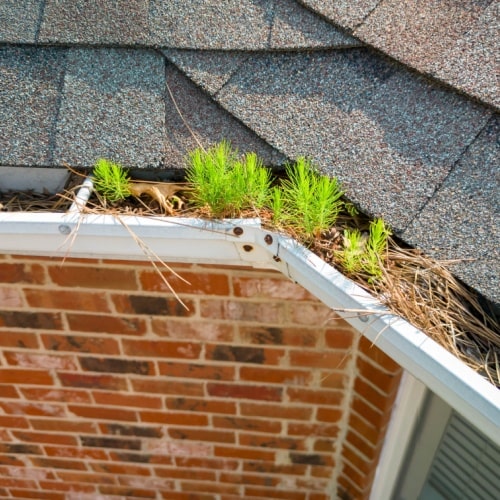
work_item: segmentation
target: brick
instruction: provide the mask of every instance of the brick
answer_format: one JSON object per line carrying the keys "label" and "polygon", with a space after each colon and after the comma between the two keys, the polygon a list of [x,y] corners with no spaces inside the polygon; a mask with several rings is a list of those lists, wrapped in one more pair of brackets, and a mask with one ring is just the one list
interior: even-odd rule
{"label": "brick", "polygon": [[183,456],[196,457],[207,457],[212,455],[213,443],[199,442],[187,440],[172,440],[168,438],[165,438],[161,440],[150,440],[144,443],[145,450],[154,455],[150,458],[152,463],[164,465],[171,464],[169,459],[165,460],[165,457]]}
{"label": "brick", "polygon": [[15,386],[13,385],[2,385],[4,384],[0,385],[0,398],[8,398],[15,399],[19,398],[19,394]]}
{"label": "brick", "polygon": [[155,368],[153,363],[145,361],[140,361],[116,358],[104,358],[84,357],[80,357],[79,362],[83,370],[90,371],[113,373],[132,373],[142,375],[155,375]]}
{"label": "brick", "polygon": [[120,408],[104,408],[85,406],[69,405],[68,410],[77,416],[84,418],[108,420],[127,421],[137,421],[137,415],[135,411],[131,411]]}
{"label": "brick", "polygon": [[239,406],[241,415],[252,416],[257,416],[281,419],[302,420],[310,420],[312,417],[313,408],[307,407],[302,407],[286,405],[277,406],[268,404],[250,403],[239,402]]}
{"label": "brick", "polygon": [[103,437],[81,436],[80,439],[82,446],[88,447],[109,448],[114,448],[130,450],[141,450],[141,441],[136,439],[132,439],[112,438]]}
{"label": "brick", "polygon": [[42,443],[65,445],[76,445],[77,441],[75,437],[70,435],[60,434],[52,434],[36,432],[16,431],[11,432],[15,438],[21,441],[27,442]]}
{"label": "brick", "polygon": [[25,499],[28,498],[32,498],[38,500],[64,500],[65,498],[63,494],[52,492],[41,492],[37,489],[32,490],[30,491],[25,489],[19,490],[12,488],[10,490],[12,497]]}
{"label": "brick", "polygon": [[58,481],[39,481],[39,484],[42,489],[47,490],[64,491],[73,493],[85,493],[90,494],[95,492],[95,487],[92,485],[81,484],[75,483],[70,483]]}
{"label": "brick", "polygon": [[356,394],[360,396],[367,401],[372,405],[382,411],[383,411],[389,406],[391,402],[386,395],[382,394],[379,390],[370,385],[367,381],[359,377],[357,377],[354,384],[354,390]]}
{"label": "brick", "polygon": [[236,371],[233,366],[207,365],[190,363],[168,362],[158,362],[158,367],[160,375],[164,375],[170,377],[193,378],[208,380],[224,380],[229,381],[234,380]]}
{"label": "brick", "polygon": [[25,489],[32,488],[36,488],[37,486],[36,482],[24,479],[4,478],[0,478],[0,486],[12,488],[27,488]]}
{"label": "brick", "polygon": [[218,400],[211,398],[209,400],[205,399],[187,398],[180,397],[178,398],[167,398],[166,401],[167,408],[175,410],[194,412],[212,413],[221,414],[236,414],[237,410],[237,406],[235,402],[223,400]]}
{"label": "brick", "polygon": [[84,483],[99,484],[116,484],[117,480],[115,476],[111,475],[98,474],[94,473],[76,472],[57,471],[57,476],[61,481],[68,482]]}
{"label": "brick", "polygon": [[169,358],[195,359],[199,357],[201,350],[201,346],[199,343],[189,342],[163,341],[123,339],[122,343],[124,352],[129,355],[150,357]]}
{"label": "brick", "polygon": [[39,370],[15,369],[0,369],[0,382],[7,384],[25,384],[48,385],[52,385],[53,381],[52,376],[47,371]]}
{"label": "brick", "polygon": [[381,438],[381,435],[385,429],[385,426],[382,427],[373,425],[362,418],[355,412],[351,412],[349,419],[349,427],[357,432],[356,433],[364,437],[368,441],[374,445],[378,444]]}
{"label": "brick", "polygon": [[137,336],[146,334],[147,328],[145,320],[140,318],[124,318],[108,315],[95,315],[87,314],[67,313],[66,315],[69,326],[72,331],[77,331],[93,333],[107,333],[125,335],[132,335]]}
{"label": "brick", "polygon": [[322,388],[335,389],[344,389],[349,381],[348,374],[344,371],[322,371],[320,374],[320,384]]}
{"label": "brick", "polygon": [[389,418],[389,416],[384,412],[374,407],[365,401],[355,394],[353,395],[351,407],[353,411],[357,413],[370,423],[375,426],[382,426],[386,424]]}
{"label": "brick", "polygon": [[317,300],[308,291],[301,286],[290,281],[279,277],[273,278],[267,276],[263,278],[245,277],[240,276],[233,278],[233,285],[234,295],[238,297],[263,298],[269,298],[273,300]]}
{"label": "brick", "polygon": [[205,415],[194,413],[166,412],[152,412],[144,411],[140,413],[140,419],[142,422],[166,424],[171,425],[194,426],[208,426],[208,417]]}
{"label": "brick", "polygon": [[111,338],[71,335],[56,335],[44,334],[42,337],[42,341],[46,349],[57,351],[65,351],[85,353],[96,353],[101,354],[116,355],[120,354],[120,348],[117,340]]}
{"label": "brick", "polygon": [[296,450],[305,450],[305,445],[302,439],[290,437],[270,436],[259,434],[248,433],[240,432],[238,441],[241,446],[277,449]]}
{"label": "brick", "polygon": [[18,311],[0,311],[0,327],[10,327],[30,329],[59,330],[63,329],[61,317],[60,313]]}
{"label": "brick", "polygon": [[198,441],[202,441],[226,443],[235,443],[235,436],[234,432],[228,432],[212,430],[202,429],[179,428],[171,427],[168,430],[170,437],[174,439]]}
{"label": "brick", "polygon": [[95,462],[90,464],[90,467],[96,472],[108,473],[117,474],[134,475],[141,476],[151,476],[151,469],[147,467],[143,466],[136,465],[130,464],[119,464],[107,462],[103,462],[95,463]]}
{"label": "brick", "polygon": [[41,401],[67,402],[84,403],[91,403],[91,399],[90,394],[86,391],[62,389],[58,388],[45,389],[39,388],[20,388],[21,391],[26,399],[30,400]]}
{"label": "brick", "polygon": [[208,493],[208,492],[217,493],[221,493],[238,495],[240,492],[239,486],[235,485],[227,485],[218,483],[208,482],[180,481],[181,491]]}
{"label": "brick", "polygon": [[192,317],[196,312],[195,301],[183,298],[183,302],[186,307],[175,297],[150,296],[144,295],[113,295],[112,298],[115,308],[118,313],[157,316]]}
{"label": "brick", "polygon": [[286,327],[269,327],[257,325],[255,326],[240,326],[240,336],[242,341],[254,344],[264,344],[290,346],[307,347],[316,347],[320,339],[320,335],[317,329],[313,329]]}
{"label": "brick", "polygon": [[127,379],[111,375],[95,375],[76,373],[62,372],[57,374],[62,385],[66,387],[76,387],[97,389],[123,391],[128,389]]}
{"label": "brick", "polygon": [[71,356],[56,356],[48,354],[37,354],[22,352],[6,352],[4,355],[9,365],[31,368],[42,368],[46,370],[54,369],[57,370],[77,370],[78,368],[75,359]]}
{"label": "brick", "polygon": [[15,467],[15,466],[22,467],[26,465],[24,461],[14,456],[0,455],[0,465],[3,465]]}
{"label": "brick", "polygon": [[235,458],[243,460],[260,460],[268,462],[274,462],[276,456],[276,452],[272,450],[263,450],[252,448],[247,448],[223,446],[215,446],[214,451],[214,455],[217,457],[231,458]]}
{"label": "brick", "polygon": [[337,440],[335,439],[316,439],[314,443],[313,450],[318,452],[329,453],[335,453],[337,449]]}
{"label": "brick", "polygon": [[341,420],[343,413],[339,408],[330,408],[318,407],[316,414],[316,419],[321,422],[338,422]]}
{"label": "brick", "polygon": [[[149,438],[160,438],[164,435],[160,427],[155,427],[135,426],[119,424],[101,423],[99,426],[100,431],[105,434],[109,434],[123,436],[148,437]],[[155,411],[150,413],[156,413]]]}
{"label": "brick", "polygon": [[202,481],[216,481],[216,472],[207,470],[197,469],[192,468],[186,469],[175,468],[155,467],[154,471],[156,475],[163,478],[184,479],[190,479],[195,478]]}
{"label": "brick", "polygon": [[345,321],[340,319],[336,313],[327,306],[318,302],[314,303],[305,303],[300,305],[300,307],[291,307],[289,311],[289,321],[294,324],[310,326],[311,325],[323,325],[328,328],[330,328],[339,324],[343,326],[348,325]]}
{"label": "brick", "polygon": [[24,417],[16,417],[4,415],[0,415],[0,428],[17,428],[24,429],[29,428],[28,420]]}
{"label": "brick", "polygon": [[288,425],[288,434],[291,436],[318,437],[336,437],[339,432],[339,426],[334,424],[329,424],[297,423],[292,423],[291,421]]}
{"label": "brick", "polygon": [[10,454],[8,453],[17,454],[23,454],[38,455],[42,454],[42,450],[40,446],[17,443],[0,443],[0,453]]}
{"label": "brick", "polygon": [[[211,469],[224,470],[235,470],[239,468],[239,462],[236,460],[222,459],[201,457],[203,458],[193,457],[188,457],[178,456],[174,458],[176,467],[193,468]],[[216,446],[215,448],[217,449],[220,447]],[[269,454],[269,456],[273,456],[273,454]]]}
{"label": "brick", "polygon": [[63,266],[49,266],[49,275],[53,283],[60,286],[66,287],[98,289],[127,290],[133,290],[137,288],[135,273],[133,270],[121,269],[113,269],[108,267],[86,266],[78,266],[67,265]]}
{"label": "brick", "polygon": [[10,263],[2,262],[0,265],[0,283],[17,283],[40,284],[45,284],[45,270],[41,265],[24,263]]}
{"label": "brick", "polygon": [[280,434],[281,430],[281,422],[277,421],[270,421],[267,419],[255,419],[227,416],[212,416],[212,424],[214,428],[222,428],[238,430],[247,430],[265,433]]}
{"label": "brick", "polygon": [[368,458],[368,459],[373,460],[377,456],[378,452],[377,447],[375,447],[357,434],[351,430],[349,430],[346,436],[346,441],[351,447],[359,452]]}
{"label": "brick", "polygon": [[251,461],[249,462],[244,462],[243,467],[243,472],[255,472],[267,474],[293,475],[294,476],[304,476],[309,466],[302,464],[278,464],[268,461]]}
{"label": "brick", "polygon": [[318,405],[337,406],[341,404],[343,396],[343,391],[329,390],[322,390],[308,389],[288,387],[287,390],[288,397],[290,402],[298,402]]}
{"label": "brick", "polygon": [[37,308],[76,311],[101,312],[110,312],[105,293],[87,292],[80,290],[64,290],[30,289],[25,289],[24,293],[29,306]]}
{"label": "brick", "polygon": [[401,371],[401,367],[393,360],[377,347],[373,344],[365,337],[362,336],[359,341],[359,348],[360,352],[367,356],[371,361],[377,364],[381,367],[387,372],[392,373],[397,373]]}
{"label": "brick", "polygon": [[284,303],[270,302],[255,302],[231,300],[201,300],[200,301],[200,313],[203,318],[220,319],[235,321],[265,323],[274,324],[282,324],[285,320],[286,315]]}
{"label": "brick", "polygon": [[0,405],[7,414],[21,415],[45,416],[50,417],[66,417],[66,412],[63,406],[46,403],[16,402],[8,402],[0,402]]}
{"label": "brick", "polygon": [[368,380],[380,390],[386,394],[392,394],[399,385],[400,377],[400,372],[388,372],[366,360],[359,356],[357,360],[357,369],[364,379]]}
{"label": "brick", "polygon": [[284,355],[284,350],[280,349],[276,349],[251,347],[247,347],[228,345],[220,345],[208,344],[206,348],[205,358],[210,360],[243,363],[274,365],[278,364]]}
{"label": "brick", "polygon": [[302,370],[293,370],[281,368],[257,367],[252,367],[242,366],[240,369],[240,380],[245,381],[265,382],[272,384],[295,385],[304,386],[309,384],[312,379],[312,375],[310,371]]}
{"label": "brick", "polygon": [[7,331],[3,330],[5,331],[0,331],[0,345],[4,347],[18,348],[29,349],[37,349],[39,346],[38,336],[34,333],[28,332],[21,332]]}
{"label": "brick", "polygon": [[[170,273],[162,273],[163,277],[167,280],[178,295],[189,294],[194,294],[206,296],[209,295],[229,295],[229,282],[228,277],[224,274],[219,274],[204,272],[182,272],[181,275],[188,283],[181,280]],[[152,291],[171,292],[164,281],[156,272],[147,270],[140,273],[140,281],[142,289],[146,291]]]}
{"label": "brick", "polygon": [[165,394],[173,394],[181,396],[204,396],[204,386],[202,382],[191,382],[179,381],[139,379],[131,379],[134,392],[158,393]]}
{"label": "brick", "polygon": [[219,477],[219,481],[224,482],[235,484],[240,484],[257,485],[270,487],[272,486],[276,486],[280,484],[280,479],[269,475],[257,475],[245,474],[230,472],[221,472]]}
{"label": "brick", "polygon": [[267,489],[247,486],[245,489],[245,497],[260,497],[268,499],[276,498],[274,499],[295,500],[306,500],[306,493],[302,492],[287,490]]}
{"label": "brick", "polygon": [[290,362],[291,366],[300,366],[314,368],[320,368],[334,370],[339,370],[344,369],[351,355],[347,352],[337,351],[338,352],[330,351],[322,352],[314,350],[292,350],[290,353]]}
{"label": "brick", "polygon": [[23,297],[22,293],[19,289],[5,286],[0,286],[0,303],[3,307],[10,308],[21,308],[23,305]]}
{"label": "brick", "polygon": [[145,477],[137,478],[133,476],[119,476],[118,480],[121,485],[128,486],[132,486],[136,487],[139,485],[145,488],[153,489],[159,492],[162,490],[171,490],[175,488],[175,484],[173,480],[165,479],[167,478],[151,477]]}
{"label": "brick", "polygon": [[188,321],[169,318],[152,318],[152,331],[157,335],[163,337],[168,337],[174,339],[178,339],[202,341],[212,341],[230,342],[235,339],[235,328],[233,324],[209,322],[205,321],[197,321],[193,319]]}
{"label": "brick", "polygon": [[371,485],[375,471],[374,469],[371,474],[367,475],[360,472],[348,463],[344,461],[342,472],[342,474],[348,477],[356,486],[362,490],[369,487]]}
{"label": "brick", "polygon": [[94,400],[99,404],[113,406],[124,406],[142,408],[148,408],[159,409],[163,407],[161,398],[134,394],[127,394],[103,392],[94,391],[93,394]]}
{"label": "brick", "polygon": [[[69,460],[65,459],[59,459],[40,457],[31,457],[31,462],[35,467],[48,468],[60,469],[81,470],[86,470],[86,465],[80,461]],[[38,498],[37,496],[32,498]]]}
{"label": "brick", "polygon": [[216,397],[222,397],[244,399],[249,399],[271,401],[282,401],[283,391],[282,387],[273,387],[263,386],[215,383],[208,383],[207,386],[208,395]]}
{"label": "brick", "polygon": [[68,420],[52,419],[40,419],[31,419],[30,422],[33,429],[38,430],[52,431],[76,433],[93,433],[97,431],[94,423],[80,421],[78,422]]}
{"label": "brick", "polygon": [[358,335],[353,328],[346,324],[345,328],[329,329],[325,331],[325,343],[328,348],[335,349],[348,349],[354,347],[354,344],[358,337]]}
{"label": "brick", "polygon": [[73,447],[56,446],[44,446],[44,450],[46,455],[50,457],[54,457],[77,458],[82,459],[103,460],[107,460],[107,455],[106,451],[99,449],[93,449],[71,446]]}
{"label": "brick", "polygon": [[[148,454],[133,453],[119,452],[110,451],[109,454],[111,459],[116,461],[120,461],[139,463],[150,463],[151,461],[152,455]],[[167,462],[171,463],[171,458],[166,458]]]}
{"label": "brick", "polygon": [[169,491],[165,492],[161,492],[163,500],[219,500],[220,497],[213,494],[207,494],[197,493],[194,497],[192,493],[186,492],[180,492]]}
{"label": "brick", "polygon": [[122,498],[157,498],[156,492],[152,490],[148,490],[144,489],[114,486],[99,486],[98,488],[99,492],[105,495],[114,496],[119,496]]}
{"label": "brick", "polygon": [[366,475],[370,473],[376,465],[372,460],[368,460],[355,451],[349,446],[344,446],[342,450],[342,459],[347,461],[351,465],[355,467],[358,471]]}

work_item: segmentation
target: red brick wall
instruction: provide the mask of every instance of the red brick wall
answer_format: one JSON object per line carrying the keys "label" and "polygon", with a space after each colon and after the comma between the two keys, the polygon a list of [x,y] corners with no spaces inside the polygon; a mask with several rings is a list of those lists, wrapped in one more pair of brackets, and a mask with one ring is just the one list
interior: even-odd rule
{"label": "red brick wall", "polygon": [[64,499],[118,496],[129,498],[208,499],[264,498],[322,500],[333,498],[367,498],[399,379],[400,368],[324,306],[303,289],[274,272],[239,268],[180,265],[174,267],[190,284],[167,276],[190,310],[181,307],[148,263],[69,259],[62,266],[60,259],[2,256],[0,266],[0,497]]}

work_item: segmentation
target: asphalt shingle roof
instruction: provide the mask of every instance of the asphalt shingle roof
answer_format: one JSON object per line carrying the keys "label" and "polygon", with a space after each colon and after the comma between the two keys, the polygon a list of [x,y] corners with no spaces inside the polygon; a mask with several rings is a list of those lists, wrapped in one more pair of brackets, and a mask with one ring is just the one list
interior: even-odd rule
{"label": "asphalt shingle roof", "polygon": [[80,0],[8,0],[0,3],[0,166],[91,166],[97,157],[106,156],[132,167],[148,169],[182,168],[185,154],[200,141],[206,145],[227,137],[242,150],[257,150],[271,166],[302,154],[312,157],[325,173],[340,177],[349,198],[370,214],[383,216],[405,240],[440,258],[473,258],[456,265],[456,274],[487,297],[499,303],[498,237],[498,95],[497,68],[499,3],[485,0],[463,3],[451,2],[376,0],[226,0],[120,0],[95,4]]}

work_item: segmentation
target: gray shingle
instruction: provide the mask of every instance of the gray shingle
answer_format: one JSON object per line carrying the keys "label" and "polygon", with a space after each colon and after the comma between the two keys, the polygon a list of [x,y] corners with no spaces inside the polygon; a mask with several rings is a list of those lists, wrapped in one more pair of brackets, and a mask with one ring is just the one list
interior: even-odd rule
{"label": "gray shingle", "polygon": [[203,89],[212,95],[216,94],[224,85],[247,58],[252,54],[248,52],[233,52],[229,58],[227,52],[219,51],[176,50],[175,50],[163,50],[164,55],[177,66],[191,79]]}
{"label": "gray shingle", "polygon": [[128,166],[157,166],[161,159],[165,120],[165,64],[163,56],[151,51],[119,49],[75,49],[69,51],[60,113],[57,128],[55,159],[58,164],[64,161],[75,166],[92,166],[97,157],[107,157],[123,163]]}
{"label": "gray shingle", "polygon": [[453,164],[487,121],[490,112],[449,91],[438,88],[381,58],[369,50],[357,50],[321,52],[305,54],[267,54],[248,59],[217,96],[223,106],[287,156],[308,155],[326,172],[340,178],[350,198],[371,214],[382,214],[396,230],[403,230],[446,176]]}
{"label": "gray shingle", "polygon": [[500,234],[499,230],[500,210],[500,168],[500,122],[497,116],[492,118],[485,129],[471,146],[431,200],[402,235],[406,241],[422,249],[429,255],[443,259],[474,259],[454,265],[452,269],[456,275],[494,301],[500,302]]}
{"label": "gray shingle", "polygon": [[278,1],[276,3],[270,40],[270,47],[277,49],[306,48],[319,48],[348,47],[360,46],[362,44],[356,39],[339,30],[316,14],[298,4],[294,1]]}
{"label": "gray shingle", "polygon": [[57,49],[46,49],[3,47],[0,50],[0,121],[1,125],[0,142],[0,163],[4,165],[24,165],[41,166],[50,164],[54,129],[58,108],[65,63],[64,51]]}
{"label": "gray shingle", "polygon": [[331,21],[347,28],[353,29],[360,24],[369,13],[379,4],[381,0],[297,0],[301,3],[324,16]]}
{"label": "gray shingle", "polygon": [[430,0],[408,0],[403,3],[399,0],[383,0],[355,33],[364,40],[412,66],[422,69],[427,69],[435,57],[450,47],[465,33],[473,26],[475,21],[491,0],[476,0],[472,2],[446,2],[446,9],[441,3]]}
{"label": "gray shingle", "polygon": [[0,3],[0,40],[9,43],[32,43],[34,42],[43,3],[42,0],[3,0]]}
{"label": "gray shingle", "polygon": [[500,108],[500,101],[498,71],[498,65],[500,50],[500,2],[493,2],[489,7],[485,9],[472,30],[468,32],[461,38],[457,40],[454,46],[434,60],[430,66],[430,70],[434,75],[467,93],[477,97],[482,100]]}
{"label": "gray shingle", "polygon": [[265,49],[268,45],[268,40],[271,26],[274,1],[264,0],[227,0],[223,2],[219,0],[192,0],[188,2],[181,0],[162,1],[158,0],[151,0],[149,21],[152,37],[155,43],[162,47],[210,49]]}
{"label": "gray shingle", "polygon": [[148,39],[148,0],[116,0],[112,2],[90,2],[86,0],[46,0],[44,14],[38,40],[43,43],[80,43],[96,45],[101,43],[144,44]]}
{"label": "gray shingle", "polygon": [[[254,151],[264,160],[267,165],[279,165],[283,163],[285,158],[211,99],[172,65],[167,65],[167,82],[176,104],[182,115],[182,119],[171,98],[167,98],[165,154],[164,166],[176,168],[185,166],[184,159],[187,152],[199,146],[191,132],[192,130],[201,144],[205,147],[225,139],[229,140],[240,152]],[[186,122],[191,130],[187,129]]]}

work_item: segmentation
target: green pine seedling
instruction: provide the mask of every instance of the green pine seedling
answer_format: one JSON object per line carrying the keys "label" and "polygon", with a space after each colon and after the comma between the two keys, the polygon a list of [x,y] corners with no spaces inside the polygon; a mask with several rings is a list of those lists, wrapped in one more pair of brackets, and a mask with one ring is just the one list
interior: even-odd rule
{"label": "green pine seedling", "polygon": [[123,200],[131,195],[129,184],[130,183],[128,172],[125,170],[118,164],[106,159],[98,159],[93,170],[93,185],[97,192],[106,200],[113,203]]}
{"label": "green pine seedling", "polygon": [[286,171],[288,178],[283,181],[282,186],[283,217],[286,223],[293,227],[298,233],[307,239],[317,236],[334,225],[343,206],[343,201],[340,199],[343,193],[337,179],[319,175],[310,161],[303,157],[299,157],[294,165],[286,165]]}
{"label": "green pine seedling", "polygon": [[241,211],[248,208],[260,209],[268,202],[271,179],[271,174],[262,164],[255,153],[248,153],[242,159],[238,159],[237,151],[232,149],[228,141],[224,141],[206,150],[199,148],[189,155],[189,167],[187,173],[187,179],[193,186],[191,197],[192,202],[199,207],[208,207],[212,215],[216,217],[230,217],[239,216]]}
{"label": "green pine seedling", "polygon": [[337,259],[344,270],[350,274],[355,274],[360,272],[363,268],[363,260],[365,253],[365,247],[366,239],[357,228],[352,230],[346,229],[343,236],[343,248],[336,253]]}
{"label": "green pine seedling", "polygon": [[388,243],[388,239],[391,233],[382,219],[376,219],[370,222],[370,230],[368,240],[366,245],[365,258],[363,262],[363,268],[366,273],[370,275],[372,280],[378,278],[382,278],[382,264]]}

